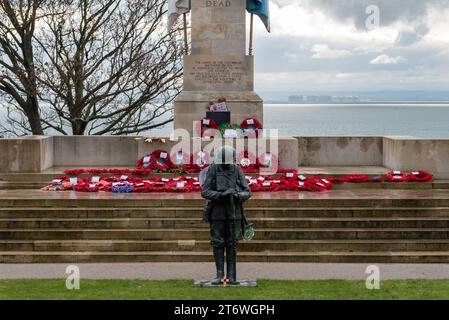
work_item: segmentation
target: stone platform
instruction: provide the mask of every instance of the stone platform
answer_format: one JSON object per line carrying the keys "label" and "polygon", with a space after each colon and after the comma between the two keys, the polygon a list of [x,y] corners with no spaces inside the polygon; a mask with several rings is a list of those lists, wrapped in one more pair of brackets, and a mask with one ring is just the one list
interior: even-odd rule
{"label": "stone platform", "polygon": [[[39,263],[128,262],[212,262],[212,255],[210,247],[208,225],[201,222],[202,209],[205,203],[198,193],[186,194],[131,194],[56,192],[43,192],[35,190],[2,190],[0,194],[0,263]],[[449,192],[445,190],[403,190],[357,189],[353,190],[337,190],[320,193],[276,192],[272,193],[255,193],[253,198],[246,204],[247,215],[256,228],[256,235],[253,241],[240,243],[239,262],[281,262],[438,263],[449,263]]]}
{"label": "stone platform", "polygon": [[[449,170],[447,164],[449,157],[449,139],[428,139],[409,137],[286,137],[279,140],[279,152],[281,160],[281,168],[310,167],[381,167],[404,171],[422,170],[432,173],[436,179],[449,179]],[[101,167],[134,167],[137,161],[145,155],[159,149],[170,150],[177,142],[170,141],[166,136],[166,144],[157,140],[146,144],[144,137],[106,136],[29,136],[15,139],[0,139],[0,175],[10,173],[40,173],[52,167],[72,167],[85,168],[94,166]]]}
{"label": "stone platform", "polygon": [[[58,166],[46,169],[41,172],[34,173],[30,172],[10,173],[0,173],[0,190],[29,189],[40,189],[50,183],[55,176],[60,176],[64,175],[64,170],[69,169],[80,169],[84,168],[99,169],[108,169],[112,168],[119,169],[134,169],[129,166],[92,166],[84,167],[68,166],[64,167]],[[311,177],[318,177],[322,178],[329,177],[341,177],[350,174],[363,174],[371,176],[376,176],[385,175],[390,169],[380,166],[306,166],[298,168],[298,173]],[[449,189],[449,180],[443,179],[437,179],[430,183],[368,183],[361,183],[357,184],[351,183],[340,185],[335,185],[334,188],[338,190],[369,189]],[[144,177],[172,177],[186,174],[175,174],[154,173]],[[91,177],[91,174],[82,174],[78,177]],[[102,174],[102,176],[111,176],[111,174]],[[191,176],[197,176],[197,174],[188,174]],[[246,174],[252,176],[256,174]]]}

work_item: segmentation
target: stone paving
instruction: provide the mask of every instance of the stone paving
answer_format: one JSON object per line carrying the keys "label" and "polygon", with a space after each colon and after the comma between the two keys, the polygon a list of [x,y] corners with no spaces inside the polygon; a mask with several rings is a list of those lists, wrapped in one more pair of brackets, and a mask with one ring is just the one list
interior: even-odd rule
{"label": "stone paving", "polygon": [[[76,264],[80,269],[81,279],[138,279],[157,280],[180,279],[207,279],[212,277],[214,273],[214,265],[210,263],[118,263],[110,264],[95,263],[91,264]],[[365,272],[367,267],[374,264],[349,264],[341,263],[337,264],[293,263],[238,263],[238,278],[289,280],[320,280],[333,279],[364,280],[369,276]],[[381,280],[394,279],[449,279],[449,264],[375,264],[379,267]],[[71,264],[0,264],[0,279],[43,279],[66,278],[65,269]]]}

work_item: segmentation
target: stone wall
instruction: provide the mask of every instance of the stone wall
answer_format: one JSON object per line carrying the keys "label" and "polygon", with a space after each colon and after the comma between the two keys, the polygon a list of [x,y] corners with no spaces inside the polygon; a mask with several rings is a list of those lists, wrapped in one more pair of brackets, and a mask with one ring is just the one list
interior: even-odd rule
{"label": "stone wall", "polygon": [[298,150],[299,166],[382,166],[383,162],[383,141],[381,137],[297,137],[298,143]]}
{"label": "stone wall", "polygon": [[54,166],[134,166],[137,160],[137,141],[135,137],[119,136],[54,136]]}
{"label": "stone wall", "polygon": [[[449,139],[424,139],[399,137],[286,137],[279,139],[278,150],[280,157],[281,168],[293,168],[299,166],[384,166],[391,169],[402,170],[415,170],[422,169],[430,172],[440,179],[449,179]],[[40,172],[53,166],[72,167],[99,167],[103,166],[134,167],[139,158],[158,149],[170,150],[177,143],[167,138],[164,144],[155,140],[151,143],[146,143],[142,137],[99,136],[57,136],[53,137],[39,136],[29,136],[15,139],[0,139],[0,172]],[[203,146],[210,143],[202,141]],[[194,147],[191,142],[190,151]]]}
{"label": "stone wall", "polygon": [[449,179],[449,139],[422,139],[403,137],[383,137],[383,162],[387,167],[399,170],[416,170],[421,169],[432,173],[436,178],[445,179]]}
{"label": "stone wall", "polygon": [[53,166],[53,144],[54,142],[53,137],[37,136],[28,136],[22,138],[0,139],[0,172],[39,172]]}

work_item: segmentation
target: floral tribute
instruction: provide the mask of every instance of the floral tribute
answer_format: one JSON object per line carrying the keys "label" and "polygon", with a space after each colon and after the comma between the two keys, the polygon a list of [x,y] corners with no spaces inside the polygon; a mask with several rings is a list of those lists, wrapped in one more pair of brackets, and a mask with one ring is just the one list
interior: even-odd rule
{"label": "floral tribute", "polygon": [[151,154],[150,158],[151,168],[159,172],[163,172],[170,169],[174,168],[174,164],[172,163],[170,158],[169,153],[164,150],[156,150]]}
{"label": "floral tribute", "polygon": [[249,151],[245,151],[237,155],[237,163],[239,164],[242,169],[244,173],[256,173],[260,170],[259,169],[257,162],[257,158],[254,154],[247,152]]}
{"label": "floral tribute", "polygon": [[176,152],[175,152],[170,155],[171,163],[172,161],[173,165],[179,168],[181,168],[190,161],[190,157],[189,153],[187,153],[181,150],[180,150]]}
{"label": "floral tribute", "polygon": [[246,133],[254,132],[257,138],[259,131],[263,129],[262,125],[257,119],[253,118],[248,118],[241,122],[240,127],[243,131],[244,135]]}
{"label": "floral tribute", "polygon": [[[69,169],[64,171],[65,176],[66,175],[73,175],[75,176],[85,174],[91,174],[95,175],[102,174],[108,174],[119,175],[123,174],[134,175],[147,175],[153,173],[153,170],[149,168],[144,168],[146,169],[137,168],[139,169]],[[139,166],[139,161],[138,163],[138,168]]]}
{"label": "floral tribute", "polygon": [[198,127],[198,133],[200,137],[203,137],[207,131],[211,129],[218,130],[218,126],[216,122],[212,119],[205,117],[204,117],[200,120],[200,124]]}
{"label": "floral tribute", "polygon": [[239,125],[237,124],[231,124],[227,123],[219,126],[219,128],[218,128],[222,138],[241,138],[243,135],[243,131]]}
{"label": "floral tribute", "polygon": [[184,163],[183,170],[184,172],[192,174],[193,173],[198,173],[209,165],[209,161],[210,157],[206,152],[202,151],[198,151],[197,153],[192,155],[190,158],[190,162],[185,164]]}
{"label": "floral tribute", "polygon": [[401,183],[410,181],[409,180],[409,174],[399,171],[390,171],[392,172],[388,172],[386,176],[386,181],[391,182],[396,182]]}
{"label": "floral tribute", "polygon": [[[48,191],[67,191],[71,190],[81,192],[114,192],[119,193],[176,192],[186,193],[191,192],[198,192],[202,190],[197,177],[193,177],[186,175],[168,178],[155,177],[151,178],[134,177],[123,174],[124,175],[106,177],[97,175],[87,178],[74,177],[69,175],[55,177],[50,185],[46,186],[41,190]],[[384,177],[371,177],[363,175],[349,175],[337,178],[308,177],[293,170],[285,169],[275,175],[253,176],[246,176],[246,180],[252,192],[296,191],[321,192],[333,189],[334,185],[346,183],[378,183],[384,181]],[[405,173],[397,171],[391,171],[385,176],[385,181],[390,182],[408,182],[423,183],[432,181],[433,177],[430,173],[423,171],[414,171],[409,173]]]}
{"label": "floral tribute", "polygon": [[430,174],[430,173],[423,171],[416,171],[408,174],[408,182],[423,182],[421,183],[429,182],[433,180],[433,175]]}
{"label": "floral tribute", "polygon": [[272,171],[276,172],[278,170],[276,169],[280,167],[280,162],[277,156],[269,152],[261,154],[260,154],[258,158],[257,159],[257,167],[260,169],[265,170]]}

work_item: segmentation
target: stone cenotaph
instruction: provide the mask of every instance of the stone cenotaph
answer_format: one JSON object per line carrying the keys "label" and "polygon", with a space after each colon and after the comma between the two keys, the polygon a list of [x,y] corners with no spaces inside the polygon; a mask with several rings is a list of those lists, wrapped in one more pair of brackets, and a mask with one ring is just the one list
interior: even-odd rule
{"label": "stone cenotaph", "polygon": [[246,0],[191,0],[191,54],[184,56],[184,69],[183,90],[174,102],[174,128],[187,130],[192,133],[193,121],[199,121],[204,117],[209,101],[215,101],[220,97],[225,97],[231,116],[231,123],[239,123],[248,118],[256,118],[263,124],[263,101],[254,91],[254,56],[246,54]]}

